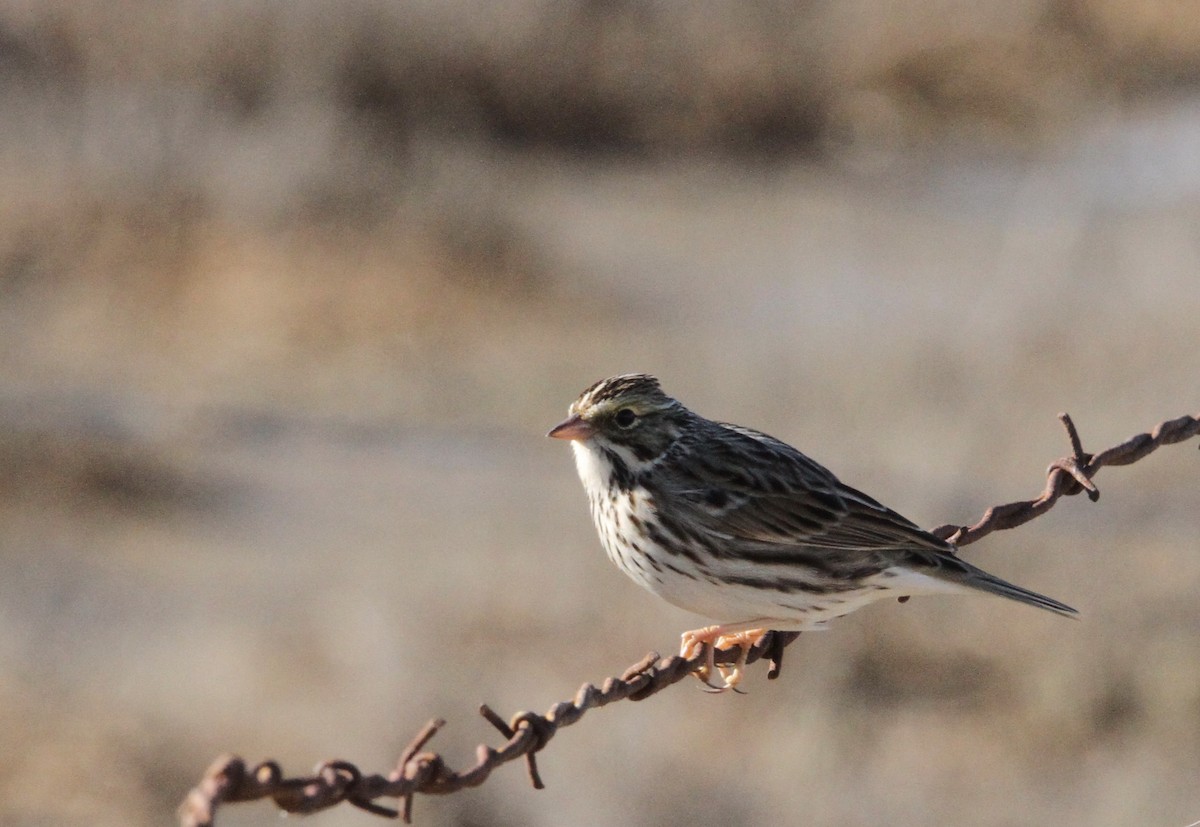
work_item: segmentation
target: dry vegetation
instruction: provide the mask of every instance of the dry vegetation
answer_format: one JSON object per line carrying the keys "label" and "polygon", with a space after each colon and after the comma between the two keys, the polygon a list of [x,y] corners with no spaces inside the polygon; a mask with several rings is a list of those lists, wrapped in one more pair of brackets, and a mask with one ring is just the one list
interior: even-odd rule
{"label": "dry vegetation", "polygon": [[[973,519],[985,504],[1035,493],[1045,461],[1063,452],[1054,413],[1070,409],[1088,441],[1106,445],[1164,418],[1195,410],[1200,208],[1196,135],[1200,22],[1184,3],[1081,0],[972,4],[718,3],[699,11],[669,3],[302,3],[0,3],[0,733],[0,823],[161,824],[218,751],[277,758],[293,771],[335,755],[383,769],[427,717],[451,719],[438,745],[453,761],[490,735],[471,710],[539,708],[673,640],[696,619],[653,602],[608,567],[592,534],[567,454],[540,436],[582,386],[617,369],[650,369],[695,409],[777,432],[925,524]],[[1099,504],[1072,501],[1038,523],[981,544],[976,558],[998,573],[1082,608],[1075,625],[981,599],[879,607],[792,646],[783,680],[734,699],[678,689],[644,706],[610,709],[558,739],[535,795],[516,770],[469,794],[421,804],[422,823],[1186,824],[1200,817],[1200,558],[1194,452],[1174,449],[1102,478]],[[224,810],[223,825],[273,822],[266,804]],[[366,814],[318,815],[322,824],[364,824]]]}

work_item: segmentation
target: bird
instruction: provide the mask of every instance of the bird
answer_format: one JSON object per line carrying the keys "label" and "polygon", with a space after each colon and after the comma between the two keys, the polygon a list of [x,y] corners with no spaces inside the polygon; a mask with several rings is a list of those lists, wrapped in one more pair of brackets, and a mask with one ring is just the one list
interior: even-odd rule
{"label": "bird", "polygon": [[[757,430],[704,418],[665,393],[654,376],[635,372],[601,380],[586,388],[568,408],[568,417],[549,431],[548,437],[570,441],[597,532],[609,559],[639,585],[671,603],[716,623],[682,633],[680,655],[688,660],[707,654],[696,674],[715,691],[738,689],[749,649],[770,630],[803,632],[825,628],[829,622],[882,599],[942,593],[989,593],[1067,616],[1078,615],[1070,606],[999,578],[959,558],[954,544],[930,533],[873,498],[841,482],[832,472],[785,442]],[[710,684],[715,649],[740,648],[733,667],[720,667],[724,685]]]}

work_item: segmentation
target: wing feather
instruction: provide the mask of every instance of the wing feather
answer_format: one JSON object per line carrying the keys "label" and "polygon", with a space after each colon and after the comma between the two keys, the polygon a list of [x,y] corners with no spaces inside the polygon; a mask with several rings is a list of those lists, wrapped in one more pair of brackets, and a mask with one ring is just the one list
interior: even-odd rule
{"label": "wing feather", "polygon": [[678,447],[689,454],[687,460],[664,463],[655,470],[665,494],[684,522],[702,527],[711,537],[738,545],[738,553],[783,561],[791,549],[798,560],[810,558],[815,550],[834,556],[848,555],[856,566],[882,570],[913,551],[923,560],[953,552],[953,547],[867,495],[841,483],[831,472],[790,446],[761,432],[738,426],[708,423],[720,431],[696,434],[699,445],[683,444]]}

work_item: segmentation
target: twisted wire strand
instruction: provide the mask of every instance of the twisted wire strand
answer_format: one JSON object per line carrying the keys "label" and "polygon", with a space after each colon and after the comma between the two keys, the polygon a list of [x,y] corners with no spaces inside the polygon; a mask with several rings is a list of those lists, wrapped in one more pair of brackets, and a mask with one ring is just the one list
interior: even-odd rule
{"label": "twisted wire strand", "polygon": [[[535,758],[560,728],[578,722],[588,710],[622,700],[641,701],[680,681],[704,665],[704,654],[688,660],[680,656],[664,658],[652,651],[618,677],[609,677],[599,686],[585,682],[570,701],[557,702],[546,713],[519,712],[506,721],[484,704],[478,712],[508,740],[496,748],[481,744],[476,748],[474,765],[457,771],[447,766],[440,754],[423,749],[446,721],[433,718],[416,735],[401,754],[395,768],[386,774],[365,774],[351,762],[337,760],[320,763],[310,776],[287,778],[278,764],[269,760],[250,766],[237,755],[225,754],[215,760],[178,808],[181,827],[212,827],[220,804],[271,798],[279,809],[291,813],[310,813],[347,802],[372,814],[411,821],[414,794],[445,795],[484,783],[495,768],[524,756],[531,784],[539,790],[543,785]],[[970,526],[942,525],[931,531],[961,547],[977,541],[994,531],[1015,528],[1047,512],[1061,497],[1086,492],[1093,502],[1100,496],[1091,478],[1103,467],[1125,465],[1138,461],[1162,445],[1179,443],[1200,433],[1200,416],[1185,416],[1166,421],[1096,455],[1085,452],[1074,424],[1066,413],[1060,414],[1073,452],[1049,464],[1045,489],[1037,498],[990,507],[978,522]],[[770,661],[768,677],[774,679],[780,674],[784,650],[800,633],[769,632],[750,650],[746,662]],[[738,654],[736,648],[715,652],[716,663],[731,663]],[[379,798],[393,798],[402,802],[399,810],[376,803]]]}
{"label": "twisted wire strand", "polygon": [[1099,491],[1091,480],[1102,467],[1133,464],[1163,445],[1181,442],[1200,433],[1200,417],[1184,416],[1160,423],[1150,431],[1137,434],[1120,444],[1096,454],[1085,453],[1077,429],[1068,413],[1060,413],[1058,417],[1066,430],[1073,454],[1053,461],[1048,467],[1046,484],[1041,495],[1033,499],[990,507],[978,522],[970,526],[944,525],[931,529],[931,533],[946,539],[960,547],[978,541],[994,531],[1015,528],[1050,510],[1061,496],[1071,496],[1085,491],[1092,502],[1099,500]]}

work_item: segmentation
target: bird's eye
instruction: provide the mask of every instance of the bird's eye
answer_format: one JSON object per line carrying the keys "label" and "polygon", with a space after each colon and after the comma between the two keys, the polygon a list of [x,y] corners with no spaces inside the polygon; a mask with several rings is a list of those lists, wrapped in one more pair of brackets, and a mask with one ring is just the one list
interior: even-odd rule
{"label": "bird's eye", "polygon": [[634,411],[628,408],[623,408],[618,410],[615,416],[615,421],[618,426],[626,429],[632,427],[636,420],[637,416]]}

